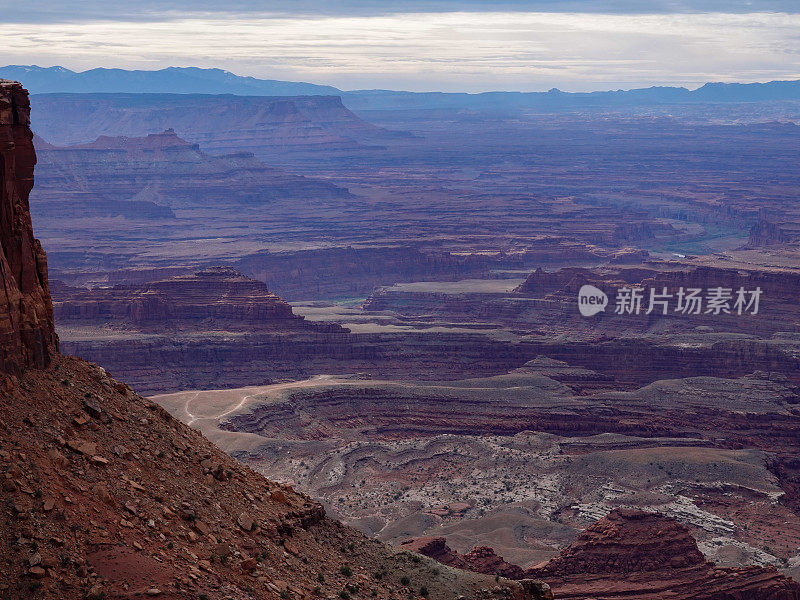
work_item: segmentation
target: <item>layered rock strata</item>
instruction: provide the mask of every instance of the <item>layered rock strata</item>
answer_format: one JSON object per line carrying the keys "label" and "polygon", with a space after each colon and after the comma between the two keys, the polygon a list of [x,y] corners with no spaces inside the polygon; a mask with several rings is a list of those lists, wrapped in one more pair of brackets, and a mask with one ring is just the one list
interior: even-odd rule
{"label": "layered rock strata", "polygon": [[29,195],[33,185],[33,171],[36,160],[29,123],[30,108],[26,90],[19,83],[0,80],[0,246],[0,275],[2,282],[0,309],[0,374],[18,374],[27,366],[46,366],[57,347],[47,276],[46,257],[39,241],[34,238],[29,210]]}
{"label": "layered rock strata", "polygon": [[464,556],[449,549],[444,538],[429,538],[406,541],[402,546],[433,558],[445,564],[489,574],[496,573],[518,579],[541,578],[548,582],[555,598],[567,600],[611,600],[625,598],[644,600],[795,600],[800,599],[800,584],[782,575],[774,568],[750,567],[736,569],[717,567],[705,559],[687,529],[674,520],[654,513],[619,508],[589,527],[569,546],[548,562],[526,570],[506,562],[489,548],[476,548]]}

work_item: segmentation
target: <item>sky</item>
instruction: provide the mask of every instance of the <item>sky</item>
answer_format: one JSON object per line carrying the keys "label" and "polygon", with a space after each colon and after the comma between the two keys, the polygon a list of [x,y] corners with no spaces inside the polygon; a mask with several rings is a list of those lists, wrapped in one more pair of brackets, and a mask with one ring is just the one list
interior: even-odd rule
{"label": "sky", "polygon": [[169,66],[219,67],[241,75],[333,85],[342,89],[380,88],[419,91],[540,91],[554,87],[571,92],[665,85],[697,87],[708,81],[763,81],[800,78],[800,0],[591,0],[471,1],[293,0],[252,2],[247,0],[125,1],[0,0],[4,47],[0,52],[0,64],[60,65],[75,70],[103,67],[157,69]]}

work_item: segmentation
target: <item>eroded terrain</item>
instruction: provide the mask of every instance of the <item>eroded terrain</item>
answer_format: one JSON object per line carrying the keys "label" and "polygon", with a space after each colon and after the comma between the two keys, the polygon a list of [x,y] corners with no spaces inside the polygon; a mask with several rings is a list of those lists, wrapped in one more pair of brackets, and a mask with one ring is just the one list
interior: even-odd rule
{"label": "eroded terrain", "polygon": [[[238,390],[188,392],[155,397],[175,416],[192,423],[223,448],[269,476],[288,481],[322,499],[335,515],[380,538],[398,543],[409,537],[444,535],[453,548],[465,552],[477,545],[488,545],[509,560],[527,567],[551,556],[573,539],[578,531],[616,507],[646,508],[674,516],[691,528],[706,555],[725,564],[772,564],[791,571],[798,566],[797,548],[800,543],[800,519],[786,504],[792,487],[775,474],[780,454],[796,455],[796,433],[800,423],[797,394],[782,384],[757,377],[733,381],[708,378],[661,381],[630,392],[610,391],[577,396],[568,385],[545,375],[550,368],[562,374],[566,366],[541,358],[529,369],[494,378],[435,384],[414,384],[321,377],[298,383]],[[592,374],[578,370],[584,379]]]}
{"label": "eroded terrain", "polygon": [[[335,100],[125,96],[81,99],[73,95],[43,101],[39,171],[32,207],[49,252],[56,321],[63,349],[105,366],[249,466],[322,500],[329,512],[373,536],[397,544],[411,537],[440,536],[460,554],[485,544],[511,562],[528,568],[569,548],[580,532],[615,508],[638,508],[674,517],[690,529],[705,556],[728,566],[760,565],[800,573],[800,396],[800,295],[797,137],[794,109],[760,103],[637,111],[566,113],[366,110],[357,115]],[[616,312],[624,287],[667,294],[669,307]],[[578,313],[578,293],[589,284],[609,297],[607,309],[589,318]],[[677,310],[679,290],[700,289],[705,303],[698,312]],[[92,126],[58,132],[59,116],[68,109],[83,113]],[[730,290],[724,309],[707,311],[713,289]],[[761,294],[759,306],[735,304],[738,291]]]}

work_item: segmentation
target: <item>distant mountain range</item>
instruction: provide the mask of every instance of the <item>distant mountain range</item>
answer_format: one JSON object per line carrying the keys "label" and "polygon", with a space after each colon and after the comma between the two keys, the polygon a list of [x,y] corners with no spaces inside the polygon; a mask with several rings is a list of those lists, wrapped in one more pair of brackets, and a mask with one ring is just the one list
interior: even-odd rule
{"label": "distant mountain range", "polygon": [[31,94],[58,93],[169,93],[200,94],[227,94],[261,96],[338,95],[342,92],[333,87],[307,83],[257,79],[252,77],[239,76],[221,69],[207,69],[191,67],[171,67],[155,71],[97,68],[81,72],[76,72],[59,66],[49,67],[10,65],[0,68],[0,79],[10,79],[22,82]]}
{"label": "distant mountain range", "polygon": [[489,92],[477,94],[451,93],[421,93],[385,91],[381,90],[348,92],[341,94],[344,101],[350,110],[421,109],[463,109],[480,110],[525,108],[540,110],[603,109],[655,105],[714,103],[732,103],[778,101],[800,101],[800,80],[794,81],[775,81],[767,83],[708,83],[695,90],[679,87],[658,86],[640,89],[587,92],[564,92],[554,88],[546,92]]}
{"label": "distant mountain range", "polygon": [[423,93],[383,90],[343,91],[334,87],[307,83],[260,79],[236,75],[225,70],[190,67],[172,67],[155,71],[98,68],[79,72],[60,67],[48,67],[11,65],[0,68],[0,78],[19,80],[34,94],[61,93],[133,93],[230,94],[246,96],[271,96],[332,95],[341,96],[347,107],[354,110],[485,109],[512,109],[527,108],[547,110],[609,108],[665,104],[761,102],[768,101],[800,101],[800,80],[762,83],[708,83],[695,90],[679,87],[658,86],[638,89],[579,93],[564,92],[554,88],[546,92],[491,92],[475,94],[430,92]]}

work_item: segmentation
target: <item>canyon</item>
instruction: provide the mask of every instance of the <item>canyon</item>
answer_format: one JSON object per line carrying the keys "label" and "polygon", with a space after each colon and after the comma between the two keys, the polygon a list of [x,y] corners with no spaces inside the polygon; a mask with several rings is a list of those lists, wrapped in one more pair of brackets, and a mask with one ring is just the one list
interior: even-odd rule
{"label": "canyon", "polygon": [[[396,597],[395,592],[443,598],[456,593],[472,599],[494,593],[521,600],[534,597],[530,581],[518,582],[434,567],[431,560],[382,545],[328,518],[320,504],[288,487],[266,480],[222,452],[199,434],[107,374],[101,367],[58,354],[48,290],[46,258],[33,233],[28,205],[35,160],[28,120],[28,95],[19,83],[0,80],[0,135],[3,139],[0,220],[5,306],[17,309],[4,314],[2,375],[4,384],[0,396],[0,469],[3,483],[0,510],[0,593],[3,598],[42,598],[93,599],[143,596],[170,598],[295,598],[337,594],[341,597],[364,593],[383,598]],[[290,311],[276,299],[255,307],[291,320]],[[223,306],[214,316],[230,317]],[[148,313],[131,311],[134,320]]]}
{"label": "canyon", "polygon": [[290,305],[270,292],[264,283],[247,278],[230,267],[217,267],[136,286],[117,286],[93,290],[72,287],[54,280],[54,313],[63,337],[62,350],[97,361],[138,388],[145,391],[193,387],[229,387],[244,383],[264,383],[292,377],[306,377],[338,360],[346,364],[360,357],[368,358],[373,351],[368,344],[354,344],[349,331],[335,324],[309,321],[294,313]]}
{"label": "canyon", "polygon": [[[217,153],[262,150],[265,141],[279,149],[325,148],[331,150],[351,149],[403,134],[388,131],[362,120],[344,106],[339,96],[290,96],[286,97],[172,94],[99,94],[90,99],[84,94],[48,94],[35,98],[39,115],[35,131],[51,143],[62,145],[87,143],[100,136],[120,136],[137,137],[173,128],[189,140]],[[69,123],[84,124],[70,129]]]}
{"label": "canyon", "polygon": [[[2,465],[15,495],[4,515],[48,530],[15,531],[8,552],[30,551],[54,535],[72,548],[95,547],[86,572],[71,566],[58,579],[87,592],[97,582],[122,595],[111,565],[150,565],[155,582],[179,598],[191,592],[234,595],[248,586],[264,597],[306,597],[318,584],[326,593],[429,594],[433,597],[654,598],[671,590],[673,598],[798,598],[800,531],[798,258],[796,127],[773,105],[683,108],[672,115],[633,112],[552,113],[408,109],[378,103],[349,110],[351,98],[210,96],[191,94],[50,94],[33,98],[39,160],[30,208],[49,253],[49,291],[43,254],[33,240],[23,264],[38,265],[21,312],[9,314],[7,329],[19,349],[8,354],[8,431],[44,431],[30,443],[16,438]],[[3,192],[24,216],[34,155],[26,118],[13,117],[20,146],[7,147],[21,166]],[[731,289],[727,312],[676,312],[678,289]],[[668,311],[615,312],[625,287],[669,293]],[[64,492],[53,499],[79,528],[72,532],[52,521],[35,489],[60,468]],[[590,284],[610,297],[607,309],[587,319],[578,312],[578,293]],[[66,458],[26,467],[36,443],[54,446]],[[734,305],[738,289],[761,292],[759,308]],[[34,239],[25,216],[8,239]],[[15,86],[12,114],[27,110],[25,94]],[[124,584],[146,592],[142,577],[127,571]],[[96,506],[97,482],[116,500]],[[28,581],[20,559],[8,581]],[[61,349],[100,366],[56,354],[56,331]],[[98,453],[80,451],[81,442],[97,444]]]}
{"label": "canyon", "polygon": [[322,181],[291,175],[279,169],[267,167],[245,151],[219,156],[208,155],[170,129],[143,137],[102,136],[90,143],[59,148],[38,137],[35,141],[39,162],[36,191],[37,219],[119,217],[145,221],[183,217],[185,211],[216,207],[221,217],[230,202],[246,208],[260,208],[311,196],[323,199],[347,198],[347,191]]}
{"label": "canyon", "polygon": [[[663,379],[703,376],[740,378],[756,372],[775,373],[797,386],[799,328],[796,301],[800,272],[788,267],[745,270],[675,261],[649,261],[639,266],[571,267],[549,272],[537,269],[526,278],[415,282],[380,288],[362,303],[300,302],[279,305],[299,318],[286,318],[252,307],[278,301],[263,283],[244,277],[229,267],[208,268],[190,275],[177,275],[147,284],[94,289],[74,288],[57,281],[53,291],[62,345],[71,352],[100,363],[148,393],[259,384],[286,377],[306,378],[315,374],[361,374],[365,377],[413,380],[446,380],[503,374],[541,356],[597,372],[622,391]],[[731,290],[726,314],[676,312],[678,290],[708,290],[722,287]],[[645,290],[668,290],[672,308],[647,314],[649,298],[643,298],[640,314],[616,313],[615,292],[627,286]],[[594,284],[611,297],[607,310],[587,320],[577,312],[577,293],[585,284]],[[759,307],[735,309],[735,290],[760,290]],[[238,296],[218,284],[224,274],[248,291]],[[231,318],[219,318],[213,311],[230,302]],[[147,361],[151,352],[161,356],[157,371]],[[193,319],[182,321],[176,315],[198,311]],[[591,378],[584,383],[588,390],[600,384]]]}
{"label": "canyon", "polygon": [[[266,282],[271,290],[290,301],[366,298],[378,287],[402,282],[526,276],[538,267],[595,266],[607,262],[740,252],[741,247],[766,255],[796,246],[794,200],[799,178],[794,152],[799,128],[789,120],[766,122],[756,113],[767,105],[758,102],[743,107],[755,113],[719,123],[714,113],[702,118],[680,108],[669,118],[619,113],[559,114],[443,111],[365,110],[356,114],[339,100],[321,96],[290,99],[314,125],[288,125],[276,107],[290,100],[264,97],[133,94],[47,94],[36,105],[33,130],[51,145],[77,144],[79,148],[49,148],[40,143],[41,186],[34,189],[31,201],[40,234],[49,249],[53,277],[79,287],[131,284],[223,264]],[[151,166],[136,139],[158,141],[172,148]],[[305,143],[321,129],[354,142],[345,150],[335,142]],[[76,235],[61,236],[58,190],[70,191],[70,201],[60,205]],[[764,173],[771,173],[770,185],[763,185]],[[70,130],[70,123],[90,123]]]}

